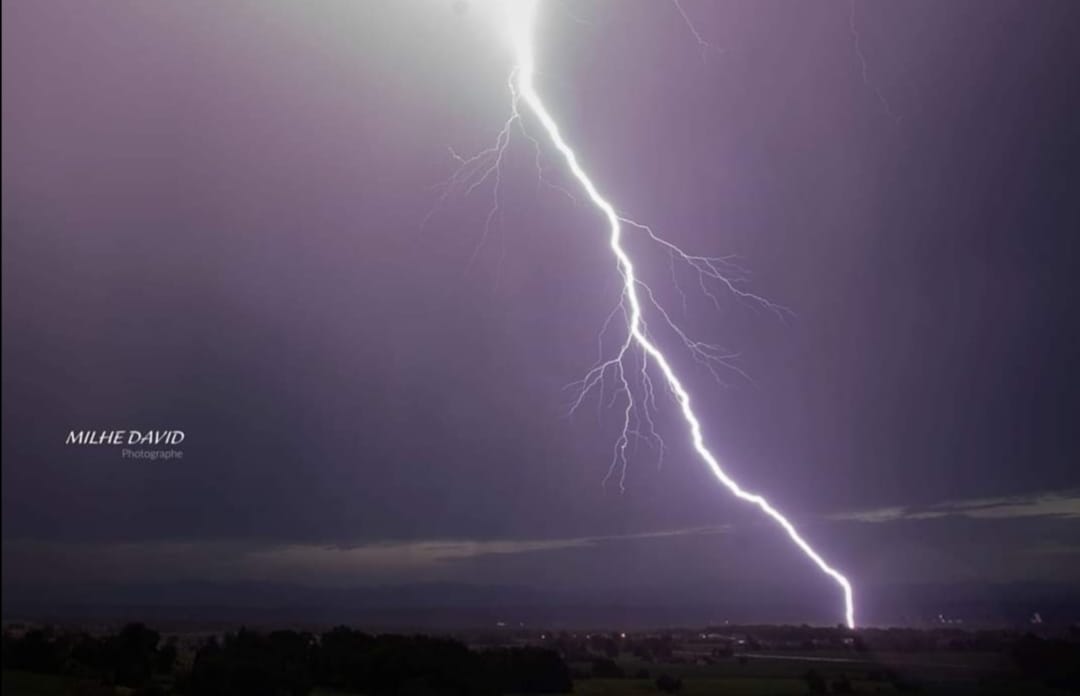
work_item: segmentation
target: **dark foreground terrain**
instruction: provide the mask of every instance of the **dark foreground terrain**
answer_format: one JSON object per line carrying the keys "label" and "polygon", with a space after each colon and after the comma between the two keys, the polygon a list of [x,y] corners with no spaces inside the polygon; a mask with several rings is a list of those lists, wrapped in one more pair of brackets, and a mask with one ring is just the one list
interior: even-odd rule
{"label": "dark foreground terrain", "polygon": [[165,636],[138,623],[113,630],[39,627],[8,623],[3,638],[3,694],[7,696],[187,694],[193,696],[285,696],[358,694],[407,696],[577,693],[588,695],[653,694],[664,693],[734,695],[885,693],[1034,695],[1080,693],[1080,632],[1075,628],[1051,635],[1003,631],[817,628],[806,626],[719,627],[630,633],[546,631],[498,628],[435,636],[373,635],[341,626],[321,633],[295,630],[172,633]]}

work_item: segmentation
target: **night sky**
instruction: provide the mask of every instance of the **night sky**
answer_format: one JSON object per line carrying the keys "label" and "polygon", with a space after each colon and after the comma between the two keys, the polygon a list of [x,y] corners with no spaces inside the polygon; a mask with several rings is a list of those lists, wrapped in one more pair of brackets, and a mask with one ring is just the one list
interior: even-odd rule
{"label": "night sky", "polygon": [[[443,582],[526,587],[581,596],[756,597],[761,590],[815,607],[811,619],[838,621],[839,593],[760,513],[728,495],[690,450],[673,401],[660,399],[665,459],[640,446],[629,464],[625,492],[604,484],[622,411],[593,399],[569,419],[570,390],[597,358],[597,334],[620,294],[602,217],[583,200],[550,148],[541,151],[545,179],[580,198],[537,183],[533,145],[516,133],[503,170],[498,223],[484,236],[491,185],[441,201],[438,185],[455,171],[453,156],[490,147],[508,112],[512,56],[477,8],[445,2],[20,2],[3,3],[3,583],[7,587],[176,582],[273,583],[342,588]],[[724,295],[718,308],[695,292],[693,274],[676,274],[689,299],[684,313],[665,254],[629,236],[643,272],[687,331],[739,354],[722,386],[671,341],[666,343],[703,419],[708,442],[738,482],[771,498],[855,584],[859,603],[872,608],[901,586],[1024,583],[1080,588],[1080,319],[1076,274],[1080,269],[1080,9],[1074,1],[682,2],[697,31],[715,47],[702,50],[671,2],[544,3],[538,37],[539,88],[596,182],[619,208],[694,253],[735,256],[752,275],[747,288],[793,310],[785,319]],[[70,429],[183,429],[182,461],[125,461],[116,448],[65,446]]]}

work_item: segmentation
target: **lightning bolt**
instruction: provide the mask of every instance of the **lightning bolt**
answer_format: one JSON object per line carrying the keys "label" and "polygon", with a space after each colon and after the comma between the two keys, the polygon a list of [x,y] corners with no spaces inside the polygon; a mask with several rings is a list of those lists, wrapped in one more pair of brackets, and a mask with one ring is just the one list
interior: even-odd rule
{"label": "lightning bolt", "polygon": [[[651,413],[655,411],[655,389],[649,372],[653,365],[678,405],[695,451],[718,481],[736,497],[757,507],[782,529],[799,550],[842,589],[846,626],[855,628],[853,590],[850,581],[829,563],[806,541],[793,524],[762,495],[744,489],[727,473],[705,443],[701,421],[693,407],[691,396],[664,353],[649,334],[645,311],[672,330],[697,361],[707,365],[717,377],[717,367],[733,367],[728,360],[733,357],[718,347],[691,339],[658,302],[649,286],[638,277],[633,260],[622,243],[625,229],[639,230],[671,257],[673,269],[676,262],[687,264],[696,274],[703,292],[717,302],[707,283],[713,283],[740,298],[782,315],[788,310],[744,290],[740,284],[740,270],[730,259],[692,255],[658,235],[652,228],[620,214],[589,176],[535,86],[536,61],[534,39],[538,0],[514,0],[505,18],[516,59],[510,76],[511,112],[494,146],[468,159],[454,154],[460,168],[444,187],[443,200],[452,190],[472,191],[489,178],[495,181],[495,204],[485,224],[484,237],[498,214],[498,193],[503,155],[515,130],[525,135],[536,149],[539,182],[544,177],[540,165],[540,143],[524,130],[522,104],[539,123],[548,142],[554,147],[588,200],[605,218],[609,234],[609,246],[622,281],[621,301],[608,317],[601,334],[601,358],[579,383],[581,390],[570,411],[576,409],[591,390],[602,387],[606,375],[614,373],[619,385],[611,403],[621,395],[626,399],[622,432],[617,440],[609,477],[620,470],[620,487],[625,473],[628,446],[632,437],[640,437],[657,445],[662,455],[664,442],[654,429]],[[621,315],[625,322],[626,335],[613,357],[603,359],[602,338],[614,319]],[[635,368],[639,376],[641,405],[637,403],[627,373]],[[690,25],[699,46],[708,46]],[[676,7],[688,24],[688,17],[676,1]]]}
{"label": "lightning bolt", "polygon": [[869,63],[862,46],[862,37],[857,25],[856,16],[856,5],[855,0],[850,0],[849,7],[849,30],[852,40],[854,52],[859,62],[861,78],[864,85],[874,93],[883,110],[898,126],[901,122],[903,117],[896,113],[880,88],[873,83],[870,77]]}

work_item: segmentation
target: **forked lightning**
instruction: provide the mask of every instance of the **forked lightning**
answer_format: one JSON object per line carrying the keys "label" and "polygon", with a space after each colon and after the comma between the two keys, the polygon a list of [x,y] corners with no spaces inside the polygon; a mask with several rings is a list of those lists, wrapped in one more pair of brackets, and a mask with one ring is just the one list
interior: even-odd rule
{"label": "forked lightning", "polygon": [[[494,179],[495,203],[485,225],[485,235],[498,214],[498,196],[503,155],[515,129],[526,135],[536,149],[538,168],[541,146],[539,139],[527,134],[523,124],[524,107],[539,123],[548,142],[558,152],[572,176],[592,204],[607,221],[610,249],[622,281],[621,301],[605,323],[604,332],[619,315],[625,320],[626,335],[611,358],[601,358],[580,383],[581,390],[571,410],[576,409],[593,388],[602,388],[606,376],[613,373],[619,385],[614,397],[626,398],[623,426],[616,443],[609,477],[618,471],[621,485],[625,473],[628,443],[636,436],[652,443],[662,452],[664,443],[654,429],[655,393],[652,377],[659,373],[680,408],[694,449],[718,481],[738,498],[754,505],[780,526],[794,544],[842,590],[845,622],[850,629],[855,627],[853,591],[850,581],[828,562],[805,540],[793,524],[761,495],[743,489],[725,471],[704,441],[701,422],[693,407],[691,397],[668,358],[650,334],[646,316],[663,323],[677,336],[695,359],[709,367],[716,376],[718,366],[730,367],[729,355],[716,346],[694,340],[681,329],[636,272],[634,263],[622,240],[627,228],[640,231],[674,262],[686,263],[696,274],[702,290],[714,300],[709,284],[782,315],[787,310],[741,288],[738,268],[726,259],[692,255],[657,234],[654,230],[623,215],[602,194],[581,163],[536,89],[535,27],[539,0],[505,0],[503,20],[516,58],[510,78],[511,114],[493,147],[467,159],[454,155],[460,166],[447,185],[444,195],[453,190],[471,191],[490,178]],[[637,394],[631,387],[628,371],[636,370]],[[681,6],[676,6],[683,18],[688,20]],[[706,45],[694,30],[699,45]]]}

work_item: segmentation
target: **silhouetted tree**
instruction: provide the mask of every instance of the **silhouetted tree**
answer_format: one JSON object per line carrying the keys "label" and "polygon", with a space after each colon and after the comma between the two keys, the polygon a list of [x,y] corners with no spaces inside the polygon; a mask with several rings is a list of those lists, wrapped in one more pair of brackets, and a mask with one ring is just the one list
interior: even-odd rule
{"label": "silhouetted tree", "polygon": [[681,678],[675,678],[665,673],[660,675],[656,681],[656,686],[658,690],[664,693],[676,693],[682,690],[682,682]]}
{"label": "silhouetted tree", "polygon": [[181,687],[185,693],[195,696],[303,696],[310,692],[314,684],[312,669],[313,654],[310,636],[290,631],[277,631],[266,636],[244,629],[233,635],[227,635],[222,645],[213,640],[206,644],[197,652],[190,676]]}
{"label": "silhouetted tree", "polygon": [[28,632],[20,639],[5,645],[4,664],[5,669],[16,669],[42,673],[58,673],[63,665],[62,647],[45,630],[34,630]]}
{"label": "silhouetted tree", "polygon": [[480,655],[485,664],[485,670],[491,678],[491,682],[500,692],[525,694],[544,693],[568,693],[573,689],[573,685],[569,669],[556,652],[550,650],[535,648],[509,648],[511,649],[487,651]]}
{"label": "silhouetted tree", "polygon": [[152,677],[158,659],[157,646],[160,638],[159,634],[140,623],[133,623],[125,626],[119,634],[107,640],[108,660],[113,671],[113,681],[118,685],[130,687],[141,687],[148,683]]}
{"label": "silhouetted tree", "polygon": [[810,694],[823,694],[827,693],[827,684],[824,678],[815,669],[810,669],[803,675]]}
{"label": "silhouetted tree", "polygon": [[607,679],[619,679],[625,676],[623,671],[614,660],[605,658],[597,658],[592,661],[592,676],[596,678]]}

